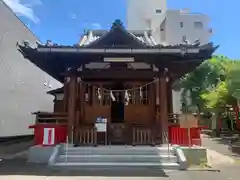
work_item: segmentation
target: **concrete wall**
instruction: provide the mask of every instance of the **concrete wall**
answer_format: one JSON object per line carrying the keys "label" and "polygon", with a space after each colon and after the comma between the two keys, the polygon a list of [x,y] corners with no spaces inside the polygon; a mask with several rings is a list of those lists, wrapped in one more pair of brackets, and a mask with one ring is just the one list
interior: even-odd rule
{"label": "concrete wall", "polygon": [[172,99],[173,103],[172,101],[173,107],[173,113],[177,114],[181,114],[182,113],[182,109],[181,96],[182,91],[178,91],[172,90]]}
{"label": "concrete wall", "polygon": [[45,93],[48,91],[60,87],[60,83],[42,71],[26,59],[24,59],[20,52],[17,51],[16,43],[26,40],[33,44],[38,40],[30,31],[1,0],[0,3],[0,94],[1,98],[0,109],[0,137],[16,136],[21,135],[27,135],[32,133],[32,131],[28,130],[28,126],[34,122],[34,117],[30,113],[39,110],[52,111],[53,107],[53,97]]}
{"label": "concrete wall", "polygon": [[165,15],[164,16],[167,7],[166,4],[166,0],[127,0],[127,25],[128,29],[133,30],[141,30],[157,28],[155,27],[160,25],[163,20]]}
{"label": "concrete wall", "polygon": [[[211,34],[209,31],[208,22],[209,24],[209,19],[206,15],[202,14],[196,14],[185,12],[181,12],[181,10],[168,10],[166,14],[166,25],[164,31],[166,31],[166,35],[165,40],[166,38],[166,43],[172,45],[179,44],[183,43],[183,36],[186,36],[186,39],[191,43],[193,43],[195,39],[200,39],[201,44],[204,44],[209,43],[210,38]],[[199,23],[202,23],[202,28],[198,26],[197,27],[197,23],[199,26]],[[183,25],[181,28],[181,24]]]}

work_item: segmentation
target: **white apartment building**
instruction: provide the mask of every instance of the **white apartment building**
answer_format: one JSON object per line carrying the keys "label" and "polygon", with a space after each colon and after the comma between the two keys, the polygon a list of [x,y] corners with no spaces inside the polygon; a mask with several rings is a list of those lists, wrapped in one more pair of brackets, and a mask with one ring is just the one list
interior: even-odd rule
{"label": "white apartment building", "polygon": [[187,41],[189,43],[194,43],[195,40],[199,40],[202,45],[208,43],[211,36],[211,30],[208,26],[209,20],[208,16],[203,14],[197,13],[190,13],[189,9],[179,10],[167,10],[167,0],[128,0],[127,11],[127,25],[128,29],[133,30],[152,30],[152,33],[155,40],[158,43],[170,45],[182,44]]}

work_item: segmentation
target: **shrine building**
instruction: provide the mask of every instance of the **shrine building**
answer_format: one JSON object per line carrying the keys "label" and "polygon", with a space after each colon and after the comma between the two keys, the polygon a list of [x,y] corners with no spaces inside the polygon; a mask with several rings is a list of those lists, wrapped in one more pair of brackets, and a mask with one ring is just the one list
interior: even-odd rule
{"label": "shrine building", "polygon": [[[84,33],[79,43],[75,45],[69,46],[48,43],[44,45],[39,44],[35,48],[26,42],[18,47],[24,57],[57,80],[63,83],[63,87],[59,89],[53,90],[47,93],[54,95],[54,112],[37,112],[37,119],[36,123],[54,123],[63,125],[67,127],[67,133],[68,141],[76,145],[122,144],[129,145],[152,145],[165,144],[168,136],[168,127],[176,122],[173,113],[172,86],[174,82],[186,74],[192,71],[204,61],[211,57],[216,48],[212,43],[201,45],[199,43],[193,44],[166,45],[156,44],[151,34],[151,31],[127,31],[120,20],[116,20],[112,25],[111,30],[90,30]],[[96,123],[105,123],[106,127],[98,131],[100,127],[96,127]]]}

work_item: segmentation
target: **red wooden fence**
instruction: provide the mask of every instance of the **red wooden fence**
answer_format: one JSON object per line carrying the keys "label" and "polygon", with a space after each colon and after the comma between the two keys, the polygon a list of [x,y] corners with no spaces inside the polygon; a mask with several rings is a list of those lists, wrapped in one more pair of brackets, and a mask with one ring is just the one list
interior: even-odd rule
{"label": "red wooden fence", "polygon": [[54,138],[54,145],[67,142],[66,141],[67,133],[67,127],[66,125],[44,124],[39,124],[35,125],[29,126],[29,128],[33,128],[34,130],[34,144],[37,145],[42,145],[44,140],[44,129],[47,128],[54,128],[54,137],[51,138]]}
{"label": "red wooden fence", "polygon": [[190,128],[190,131],[188,131],[188,128],[181,128],[178,126],[169,126],[169,140],[170,144],[175,145],[185,146],[189,146],[196,145],[201,146],[201,138],[200,133],[201,135],[201,129],[203,129],[203,127],[194,128]]}
{"label": "red wooden fence", "polygon": [[[188,146],[196,145],[201,146],[201,135],[200,137],[202,127],[194,128],[190,128],[190,133],[189,133],[187,128],[181,128],[178,126],[169,126],[169,143],[173,145]],[[66,142],[67,132],[67,127],[66,125],[42,124],[39,124],[28,127],[34,129],[34,141],[36,145],[42,145],[44,140],[44,129],[47,128],[53,128],[55,129],[54,134],[54,144],[64,143]]]}

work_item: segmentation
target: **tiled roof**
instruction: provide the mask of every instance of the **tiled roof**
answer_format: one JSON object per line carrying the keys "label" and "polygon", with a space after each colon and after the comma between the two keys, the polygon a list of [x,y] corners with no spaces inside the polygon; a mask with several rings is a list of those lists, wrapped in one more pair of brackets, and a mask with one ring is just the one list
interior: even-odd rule
{"label": "tiled roof", "polygon": [[[89,44],[93,42],[101,37],[108,32],[110,32],[107,30],[90,30],[84,34],[81,38],[79,42],[79,43],[80,46],[84,46]],[[130,31],[126,31],[129,33],[145,44],[149,46],[155,46],[156,44],[156,43],[151,33],[151,31],[134,31],[128,30]]]}
{"label": "tiled roof", "polygon": [[[187,41],[177,45],[159,44],[157,44],[152,35],[152,32],[149,30],[138,30],[134,31],[132,30],[128,30],[124,28],[121,21],[119,20],[115,20],[110,30],[89,30],[85,32],[84,33],[78,43],[71,46],[67,46],[63,45],[55,44],[48,40],[46,44],[38,44],[38,47],[41,48],[49,47],[54,48],[54,47],[59,48],[83,48],[88,47],[100,48],[105,47],[105,45],[112,47],[120,47],[124,44],[121,44],[121,38],[120,41],[117,39],[119,35],[122,35],[122,37],[127,38],[125,40],[126,45],[129,45],[136,49],[141,48],[155,48],[160,49],[158,48],[173,49],[190,49],[194,48],[203,49],[213,48],[213,44],[209,43],[204,45],[200,45],[200,41],[196,40],[193,44],[191,44]],[[113,44],[109,44],[108,40],[111,41],[112,35],[116,37]],[[115,43],[119,43],[120,44],[115,44]]]}

